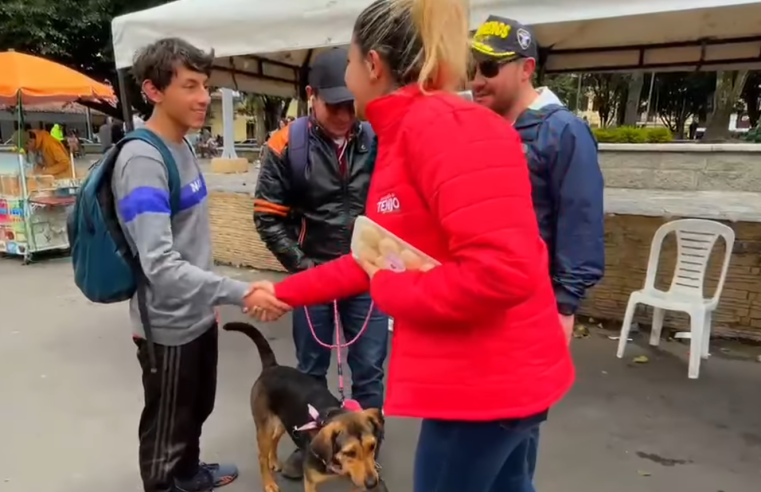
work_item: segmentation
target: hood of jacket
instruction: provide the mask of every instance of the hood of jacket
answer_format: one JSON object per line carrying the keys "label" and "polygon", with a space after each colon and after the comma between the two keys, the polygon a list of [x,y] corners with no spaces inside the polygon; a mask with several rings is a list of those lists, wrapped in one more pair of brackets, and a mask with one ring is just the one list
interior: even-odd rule
{"label": "hood of jacket", "polygon": [[559,105],[564,106],[563,102],[547,87],[541,87],[537,89],[538,96],[528,109],[534,110],[538,110],[547,106],[552,105]]}

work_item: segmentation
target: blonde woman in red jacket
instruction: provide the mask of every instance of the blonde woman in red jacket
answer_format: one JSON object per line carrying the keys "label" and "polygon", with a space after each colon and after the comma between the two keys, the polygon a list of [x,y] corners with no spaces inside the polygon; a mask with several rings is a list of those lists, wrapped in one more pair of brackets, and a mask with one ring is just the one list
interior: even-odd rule
{"label": "blonde woman in red jacket", "polygon": [[346,77],[347,86],[354,93],[357,111],[371,123],[378,137],[377,157],[366,209],[368,217],[407,242],[439,260],[441,265],[426,272],[381,270],[347,256],[287,278],[275,286],[264,283],[248,298],[249,309],[263,319],[273,319],[288,309],[324,303],[369,291],[379,308],[395,319],[385,410],[386,415],[423,418],[415,462],[414,492],[533,492],[531,435],[546,418],[547,412],[570,388],[575,372],[559,321],[548,269],[548,253],[540,237],[532,205],[529,172],[517,133],[496,113],[451,94],[466,81],[469,51],[467,6],[463,0],[377,0],[361,13],[355,24]]}

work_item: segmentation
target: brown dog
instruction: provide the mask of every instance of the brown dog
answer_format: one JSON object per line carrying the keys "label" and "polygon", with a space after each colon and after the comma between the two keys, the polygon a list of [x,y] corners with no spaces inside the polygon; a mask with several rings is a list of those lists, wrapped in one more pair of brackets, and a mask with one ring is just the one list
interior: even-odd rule
{"label": "brown dog", "polygon": [[256,426],[260,468],[265,492],[279,492],[273,473],[281,469],[277,454],[277,447],[283,434],[288,433],[296,445],[304,451],[304,492],[317,492],[317,485],[341,477],[351,479],[354,491],[377,490],[386,490],[379,476],[375,461],[376,449],[383,431],[384,420],[381,411],[376,409],[354,412],[341,408],[340,402],[322,385],[313,378],[300,372],[295,368],[279,365],[267,340],[258,329],[248,323],[228,323],[223,328],[228,331],[237,331],[245,334],[255,342],[261,358],[263,368],[251,391],[251,409]]}

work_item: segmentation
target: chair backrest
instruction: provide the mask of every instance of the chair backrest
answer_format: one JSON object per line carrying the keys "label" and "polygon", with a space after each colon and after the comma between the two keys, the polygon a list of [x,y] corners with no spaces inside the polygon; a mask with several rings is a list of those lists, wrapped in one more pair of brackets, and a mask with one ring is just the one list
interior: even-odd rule
{"label": "chair backrest", "polygon": [[708,263],[714,246],[718,237],[723,237],[726,248],[719,281],[716,291],[712,299],[717,302],[721,294],[727,272],[735,238],[734,232],[730,227],[715,221],[696,219],[682,219],[669,222],[661,226],[656,232],[652,241],[645,285],[645,289],[654,288],[655,279],[660,255],[664,239],[672,232],[676,234],[677,242],[677,258],[673,276],[669,291],[690,297],[703,298],[704,281]]}

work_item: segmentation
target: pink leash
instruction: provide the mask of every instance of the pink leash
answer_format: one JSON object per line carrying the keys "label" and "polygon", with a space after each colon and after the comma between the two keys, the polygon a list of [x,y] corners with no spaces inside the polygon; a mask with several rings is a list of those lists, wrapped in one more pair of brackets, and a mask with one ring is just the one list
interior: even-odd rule
{"label": "pink leash", "polygon": [[341,333],[343,329],[341,324],[337,301],[333,301],[333,306],[335,325],[335,344],[329,344],[320,340],[315,331],[308,309],[304,308],[307,322],[314,340],[321,346],[330,350],[335,349],[337,353],[337,368],[339,385],[338,389],[340,398],[343,406],[351,410],[360,409],[352,407],[360,407],[357,403],[352,400],[346,400],[345,396],[342,363],[341,349],[349,347],[355,343],[366,330],[374,308],[374,303],[371,301],[370,307],[361,329],[353,339],[344,344],[341,343]]}

